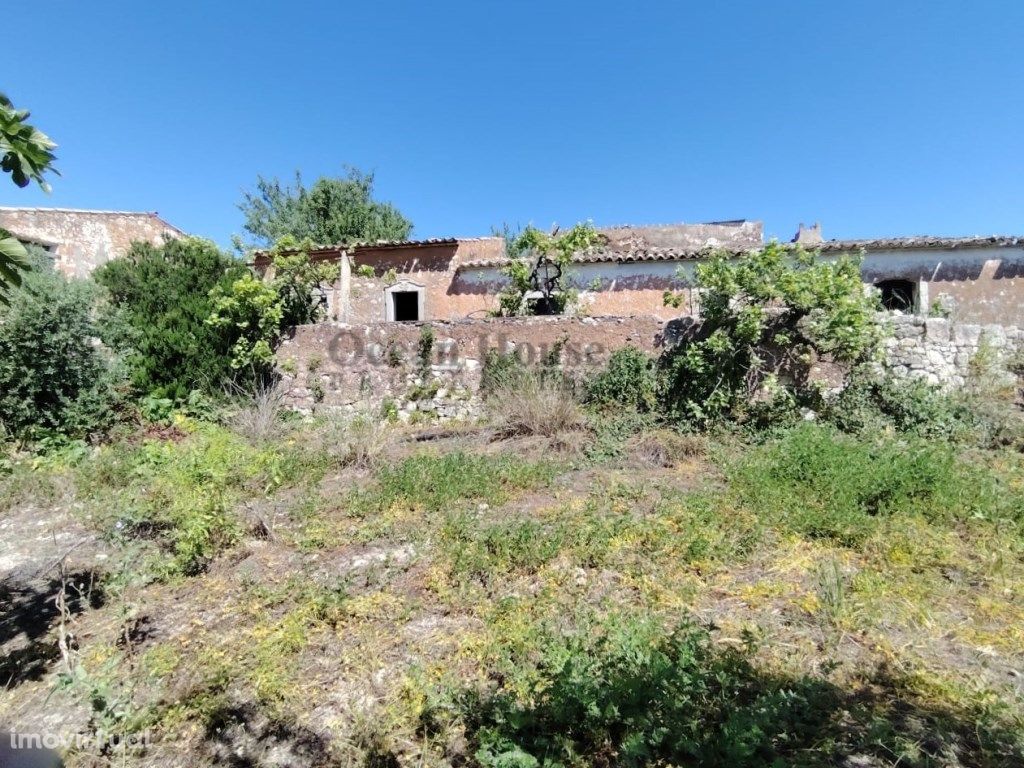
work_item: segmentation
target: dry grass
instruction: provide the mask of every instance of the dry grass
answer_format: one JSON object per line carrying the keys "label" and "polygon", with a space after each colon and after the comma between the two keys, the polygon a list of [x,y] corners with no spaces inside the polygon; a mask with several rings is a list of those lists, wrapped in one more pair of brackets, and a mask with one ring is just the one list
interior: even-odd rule
{"label": "dry grass", "polygon": [[261,383],[232,417],[231,425],[235,431],[254,443],[265,443],[281,437],[284,431],[282,418],[284,392],[278,383]]}
{"label": "dry grass", "polygon": [[348,432],[347,451],[344,458],[347,463],[362,468],[369,468],[374,466],[392,442],[393,431],[387,423],[369,416],[358,416],[348,424]]}
{"label": "dry grass", "polygon": [[488,409],[505,435],[539,435],[551,437],[581,428],[584,423],[584,417],[581,408],[568,387],[563,382],[531,375],[522,377],[514,386],[504,386],[496,390],[488,401]]}
{"label": "dry grass", "polygon": [[395,434],[394,427],[368,413],[360,413],[355,415],[330,414],[321,418],[311,435],[311,439],[341,465],[366,469],[376,466],[382,456],[394,442]]}
{"label": "dry grass", "polygon": [[645,432],[636,438],[632,447],[632,452],[643,465],[654,467],[670,467],[683,460],[699,458],[707,453],[707,438],[701,435],[691,434],[683,434],[667,429],[659,429],[649,432]]}

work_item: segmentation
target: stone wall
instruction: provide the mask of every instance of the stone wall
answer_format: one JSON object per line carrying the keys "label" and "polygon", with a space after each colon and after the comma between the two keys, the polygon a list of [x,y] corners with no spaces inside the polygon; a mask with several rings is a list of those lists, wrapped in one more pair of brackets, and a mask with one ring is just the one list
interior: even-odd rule
{"label": "stone wall", "polygon": [[[410,323],[343,324],[330,322],[298,327],[277,352],[288,404],[305,411],[317,405],[352,410],[367,408],[376,410],[392,402],[405,420],[420,411],[443,418],[471,416],[479,410],[478,392],[483,363],[489,351],[517,352],[526,363],[539,363],[557,349],[562,366],[583,374],[603,365],[612,351],[630,344],[653,354],[664,344],[664,324],[655,318],[528,317]],[[430,328],[434,340],[425,361],[420,348],[424,328]]]}
{"label": "stone wall", "polygon": [[[686,330],[687,318],[669,324],[652,317],[530,317],[408,323],[351,324],[328,322],[296,328],[277,353],[288,404],[303,411],[319,406],[349,410],[395,407],[403,420],[426,417],[459,418],[475,416],[481,407],[478,393],[483,365],[489,350],[518,353],[526,363],[540,363],[556,349],[563,368],[583,376],[604,365],[612,351],[631,344],[655,356]],[[1024,348],[1024,329],[994,325],[975,325],[915,316],[887,317],[891,332],[885,343],[885,366],[894,376],[921,377],[932,383],[953,387],[962,386],[973,368],[982,360],[995,369]],[[421,348],[422,335],[427,327],[434,337],[425,358]]]}
{"label": "stone wall", "polygon": [[952,322],[943,318],[925,318],[917,316],[897,316],[890,319],[892,335],[885,341],[886,366],[896,376],[907,376],[923,378],[931,383],[951,387],[963,386],[973,368],[984,367],[998,369],[1010,358],[1024,349],[1024,328],[991,324],[986,325]]}
{"label": "stone wall", "polygon": [[155,213],[47,208],[24,208],[0,207],[0,228],[6,229],[20,239],[41,246],[53,256],[55,269],[70,277],[85,277],[101,264],[126,253],[133,241],[143,241],[158,245],[170,239],[182,236],[183,232],[164,221]]}

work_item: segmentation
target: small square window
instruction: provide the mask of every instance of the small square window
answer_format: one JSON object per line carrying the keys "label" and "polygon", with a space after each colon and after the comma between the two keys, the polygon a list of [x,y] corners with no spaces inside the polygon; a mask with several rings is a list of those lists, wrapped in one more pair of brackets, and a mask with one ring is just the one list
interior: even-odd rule
{"label": "small square window", "polygon": [[418,321],[421,320],[419,313],[419,292],[415,291],[396,291],[391,293],[391,299],[393,303],[393,317],[395,321],[400,322]]}
{"label": "small square window", "polygon": [[880,300],[884,309],[891,311],[898,311],[909,313],[914,311],[916,303],[916,285],[912,281],[899,279],[892,279],[878,282],[875,287],[880,291]]}

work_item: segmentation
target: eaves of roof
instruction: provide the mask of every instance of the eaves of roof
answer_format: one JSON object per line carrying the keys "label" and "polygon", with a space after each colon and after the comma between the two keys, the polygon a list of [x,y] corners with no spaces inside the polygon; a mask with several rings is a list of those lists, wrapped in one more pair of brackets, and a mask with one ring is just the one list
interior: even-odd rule
{"label": "eaves of roof", "polygon": [[[816,244],[803,245],[804,249],[811,252],[828,253],[849,253],[890,251],[937,250],[961,250],[985,248],[1001,248],[1024,247],[1024,236],[943,237],[918,236],[914,237],[853,240],[831,240]],[[663,248],[642,248],[627,250],[619,250],[598,248],[576,254],[571,260],[573,264],[678,261],[688,261],[704,259],[716,253],[723,253],[737,257],[750,252],[754,249],[719,249],[713,248],[691,249]],[[508,264],[510,260],[504,257],[466,261],[459,265],[459,269],[476,269],[499,268]],[[785,248],[795,249],[802,246],[786,242]]]}

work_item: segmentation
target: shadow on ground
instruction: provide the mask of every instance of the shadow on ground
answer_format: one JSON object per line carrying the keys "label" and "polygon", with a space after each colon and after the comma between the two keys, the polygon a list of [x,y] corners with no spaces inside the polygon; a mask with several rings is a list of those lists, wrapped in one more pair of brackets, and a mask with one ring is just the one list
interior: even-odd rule
{"label": "shadow on ground", "polygon": [[[59,618],[56,599],[62,587],[62,580],[56,577],[40,580],[21,580],[12,574],[0,581],[0,668],[0,687],[11,688],[27,681],[40,679],[60,655],[53,630]],[[67,606],[72,615],[78,615],[87,608],[97,608],[103,605],[103,594],[97,583],[96,572],[83,570],[67,574],[67,583],[78,586],[67,589]]]}
{"label": "shadow on ground", "polygon": [[269,717],[253,704],[227,704],[216,709],[207,720],[204,746],[205,756],[212,764],[228,766],[232,768],[259,768],[272,765],[287,765],[296,768],[327,766],[334,765],[329,741],[324,737],[306,728]]}
{"label": "shadow on ground", "polygon": [[558,661],[540,669],[541,676],[528,705],[513,695],[468,691],[455,695],[446,707],[425,713],[422,734],[442,734],[445,718],[455,713],[466,726],[468,741],[463,755],[445,755],[452,762],[523,768],[547,764],[604,766],[675,765],[764,768],[782,766],[842,766],[868,768],[897,765],[903,768],[1007,768],[1024,765],[1024,735],[980,711],[960,711],[916,697],[900,677],[882,669],[850,691],[820,679],[772,677],[757,670],[740,651],[715,649],[696,633],[683,633],[657,646],[589,647],[584,654],[567,647],[550,657]]}

